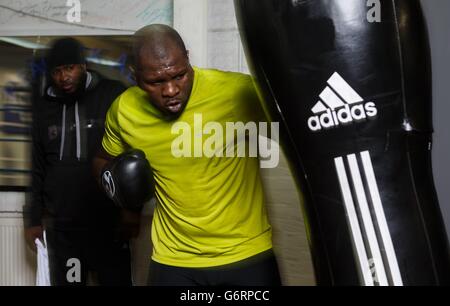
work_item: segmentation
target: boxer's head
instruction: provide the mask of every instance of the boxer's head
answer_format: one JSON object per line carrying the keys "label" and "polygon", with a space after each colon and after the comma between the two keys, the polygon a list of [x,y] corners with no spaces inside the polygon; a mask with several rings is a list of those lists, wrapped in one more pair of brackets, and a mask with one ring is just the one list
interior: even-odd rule
{"label": "boxer's head", "polygon": [[78,41],[72,38],[63,38],[55,41],[53,44],[47,55],[47,68],[53,84],[59,92],[66,95],[70,95],[74,94],[84,87],[86,76],[86,68],[83,47]]}
{"label": "boxer's head", "polygon": [[186,106],[192,90],[194,77],[194,72],[190,64],[187,51],[183,41],[178,33],[170,27],[165,25],[151,25],[143,28],[136,32],[134,40],[135,75],[138,86],[148,94],[151,103],[166,115],[175,118],[181,114]]}

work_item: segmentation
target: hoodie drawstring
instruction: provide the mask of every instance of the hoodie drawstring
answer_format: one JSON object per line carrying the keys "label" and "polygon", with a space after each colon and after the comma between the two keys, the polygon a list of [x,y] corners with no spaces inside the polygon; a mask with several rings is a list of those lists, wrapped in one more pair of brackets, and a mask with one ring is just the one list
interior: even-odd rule
{"label": "hoodie drawstring", "polygon": [[80,130],[80,123],[78,105],[78,100],[75,105],[75,114],[76,132],[76,149],[77,159],[80,160],[81,150]]}
{"label": "hoodie drawstring", "polygon": [[[81,157],[81,138],[79,111],[78,106],[78,102],[76,102],[75,107],[75,113],[76,135],[76,156],[79,161]],[[62,160],[64,153],[65,144],[66,128],[66,104],[63,105],[62,120],[61,142],[60,147],[60,161]]]}
{"label": "hoodie drawstring", "polygon": [[65,125],[66,117],[66,106],[64,103],[63,107],[62,118],[62,127],[61,136],[60,153],[60,161],[62,160],[64,148],[65,139],[65,135],[66,123]]}
{"label": "hoodie drawstring", "polygon": [[[75,107],[75,114],[76,140],[76,156],[78,160],[81,160],[81,154],[85,159],[86,151],[85,153],[86,147],[83,143],[83,153],[82,152],[82,138],[82,132],[83,132],[83,141],[85,142],[86,135],[84,134],[87,132],[81,131],[80,118],[80,113],[79,104],[76,100]],[[64,155],[65,144],[66,138],[66,121],[67,105],[63,103],[62,122],[61,139],[59,159],[62,160]],[[93,80],[93,75],[88,71],[86,81],[85,88],[88,89],[91,84]],[[52,87],[47,88],[47,94],[52,97],[58,97]],[[85,119],[85,111],[82,103],[81,108],[81,116],[84,121]],[[70,141],[69,145],[70,149],[72,146]],[[72,110],[73,109],[69,109],[69,115]]]}

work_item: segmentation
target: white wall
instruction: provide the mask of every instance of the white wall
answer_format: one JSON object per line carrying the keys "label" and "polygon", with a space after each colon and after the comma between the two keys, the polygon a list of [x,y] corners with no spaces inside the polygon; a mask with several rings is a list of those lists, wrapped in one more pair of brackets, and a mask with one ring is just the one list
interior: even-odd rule
{"label": "white wall", "polygon": [[25,197],[24,193],[9,192],[7,193],[0,193],[0,286],[13,285],[33,285],[35,278],[35,255],[26,247],[24,238],[22,217],[21,210],[22,203],[24,203]]}
{"label": "white wall", "polygon": [[249,72],[245,56],[241,42],[237,25],[237,21],[234,12],[234,5],[232,0],[209,0],[208,5],[208,56],[207,58],[208,66],[227,71],[237,71],[247,73]]}
{"label": "white wall", "polygon": [[450,82],[450,19],[450,0],[421,0],[428,27],[431,48],[433,77],[433,120],[435,131],[433,139],[434,143],[433,148],[433,168],[436,187],[444,220],[446,224],[447,234],[450,238],[450,188],[448,188],[450,179],[450,140],[448,123],[448,119],[450,115],[450,107],[448,89]]}
{"label": "white wall", "polygon": [[190,60],[193,65],[200,67],[205,67],[207,64],[207,36],[207,0],[174,0],[173,7],[174,5],[174,21],[173,25],[183,38],[190,55]]}

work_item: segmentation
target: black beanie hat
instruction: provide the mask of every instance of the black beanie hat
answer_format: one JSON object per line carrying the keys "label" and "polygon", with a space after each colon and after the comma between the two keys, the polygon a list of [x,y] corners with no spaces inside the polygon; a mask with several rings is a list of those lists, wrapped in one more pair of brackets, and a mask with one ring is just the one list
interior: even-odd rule
{"label": "black beanie hat", "polygon": [[53,70],[57,66],[73,64],[85,64],[84,48],[82,44],[76,40],[72,38],[68,37],[69,38],[64,38],[54,41],[50,49],[47,54],[47,67],[49,72]]}

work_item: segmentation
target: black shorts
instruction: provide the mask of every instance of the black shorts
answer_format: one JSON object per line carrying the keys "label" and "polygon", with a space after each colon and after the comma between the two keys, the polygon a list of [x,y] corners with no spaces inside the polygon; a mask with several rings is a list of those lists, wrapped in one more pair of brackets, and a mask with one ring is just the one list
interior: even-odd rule
{"label": "black shorts", "polygon": [[206,268],[189,268],[170,266],[158,263],[152,260],[151,262],[148,281],[150,286],[280,286],[281,282],[276,258],[272,250],[269,250],[235,263],[221,266]]}
{"label": "black shorts", "polygon": [[94,272],[99,285],[118,286],[132,286],[130,249],[127,241],[123,242],[115,239],[112,231],[80,230],[61,231],[47,228],[46,233],[49,257],[50,280],[53,286],[85,286],[88,272]]}

